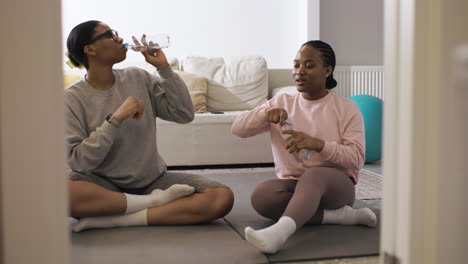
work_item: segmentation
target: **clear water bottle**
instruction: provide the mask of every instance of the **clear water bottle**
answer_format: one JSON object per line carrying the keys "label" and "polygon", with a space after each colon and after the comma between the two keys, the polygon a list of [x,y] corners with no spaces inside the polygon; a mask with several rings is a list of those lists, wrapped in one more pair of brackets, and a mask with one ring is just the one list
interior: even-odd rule
{"label": "clear water bottle", "polygon": [[124,43],[124,48],[139,52],[144,48],[147,48],[149,53],[152,55],[157,55],[157,54],[156,50],[159,49],[166,48],[170,46],[170,39],[168,35],[166,34],[155,34],[153,35],[147,35],[149,36],[144,35],[141,39],[138,39],[134,37],[132,39],[133,43],[132,44],[128,43]]}
{"label": "clear water bottle", "polygon": [[[305,159],[306,160],[309,160],[310,156],[310,152],[306,149],[301,149],[297,151],[292,153],[291,153],[294,157],[299,163],[303,163]],[[282,131],[289,130],[295,130],[294,126],[290,123],[286,121],[284,121],[282,127],[281,125],[281,129]],[[281,134],[287,145],[292,139],[292,135],[288,134]]]}

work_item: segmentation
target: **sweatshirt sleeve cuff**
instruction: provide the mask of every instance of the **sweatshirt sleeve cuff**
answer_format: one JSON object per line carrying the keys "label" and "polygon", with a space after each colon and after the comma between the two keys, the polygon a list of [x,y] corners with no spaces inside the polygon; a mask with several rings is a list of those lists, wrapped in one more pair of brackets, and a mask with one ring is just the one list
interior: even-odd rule
{"label": "sweatshirt sleeve cuff", "polygon": [[175,74],[170,66],[169,66],[165,68],[160,70],[157,70],[158,74],[159,75],[161,79],[171,79]]}
{"label": "sweatshirt sleeve cuff", "polygon": [[326,160],[330,160],[332,156],[335,151],[337,146],[336,142],[329,142],[325,141],[324,146],[321,152],[320,153],[323,157]]}
{"label": "sweatshirt sleeve cuff", "polygon": [[116,136],[120,128],[117,127],[105,120],[102,125],[101,128],[103,133],[110,135],[113,139]]}

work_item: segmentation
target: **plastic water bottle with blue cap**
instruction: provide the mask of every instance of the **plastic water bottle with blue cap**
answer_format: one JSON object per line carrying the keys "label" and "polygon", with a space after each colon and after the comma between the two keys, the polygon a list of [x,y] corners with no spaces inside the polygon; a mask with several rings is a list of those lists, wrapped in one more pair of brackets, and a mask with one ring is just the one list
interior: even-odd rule
{"label": "plastic water bottle with blue cap", "polygon": [[148,51],[151,55],[156,56],[157,54],[157,50],[159,49],[166,48],[170,46],[170,39],[168,35],[166,34],[161,34],[145,35],[145,33],[139,41],[136,37],[132,37],[133,44],[128,43],[124,43],[124,48],[139,52],[144,48],[148,49]]}
{"label": "plastic water bottle with blue cap", "polygon": [[[310,156],[310,152],[306,149],[301,149],[297,151],[290,154],[292,154],[293,155],[297,162],[302,163],[305,161],[303,160],[309,160]],[[289,130],[295,130],[294,126],[290,123],[286,121],[284,121],[282,127],[281,125],[281,129],[282,131]],[[288,134],[282,134],[282,136],[286,143],[289,143],[292,139],[292,135]]]}

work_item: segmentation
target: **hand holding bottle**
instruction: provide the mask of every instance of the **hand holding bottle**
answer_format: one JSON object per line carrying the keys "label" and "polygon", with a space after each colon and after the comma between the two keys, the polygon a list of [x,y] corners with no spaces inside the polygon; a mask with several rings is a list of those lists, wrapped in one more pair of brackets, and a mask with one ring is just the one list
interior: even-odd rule
{"label": "hand holding bottle", "polygon": [[298,131],[294,130],[291,125],[287,122],[284,123],[286,124],[282,126],[282,135],[290,135],[290,140],[287,142],[286,149],[291,153],[297,152],[301,150],[317,151],[318,152],[322,151],[324,145],[324,141],[315,137],[313,137],[305,133]]}
{"label": "hand holding bottle", "polygon": [[296,131],[292,124],[286,121],[285,120],[281,126],[281,134],[286,144],[286,150],[287,150],[293,155],[297,162],[302,163],[305,161],[303,160],[309,160],[310,154],[308,150],[304,148],[296,146],[296,135],[297,133],[301,133],[303,132]]}
{"label": "hand holding bottle", "polygon": [[146,61],[154,66],[159,70],[163,69],[169,66],[167,59],[162,49],[169,46],[169,41],[167,35],[165,35],[167,38],[167,43],[161,44],[155,42],[148,37],[144,33],[139,41],[135,36],[132,36],[133,45],[126,44],[126,47],[130,48],[135,51],[140,51],[144,56]]}

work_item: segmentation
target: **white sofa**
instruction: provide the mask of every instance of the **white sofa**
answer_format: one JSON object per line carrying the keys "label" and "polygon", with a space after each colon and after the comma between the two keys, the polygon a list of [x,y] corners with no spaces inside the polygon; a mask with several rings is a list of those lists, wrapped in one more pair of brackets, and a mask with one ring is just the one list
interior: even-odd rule
{"label": "white sofa", "polygon": [[[210,98],[207,98],[208,113],[195,113],[195,118],[190,124],[179,124],[157,119],[157,142],[159,151],[169,166],[219,165],[236,164],[273,163],[269,134],[263,134],[248,138],[240,138],[231,134],[231,125],[236,117],[247,110],[239,111],[233,111],[234,106],[226,104],[226,108],[231,108],[231,110],[225,110],[218,108],[223,106],[223,102],[216,101],[217,107],[210,109]],[[259,85],[259,89],[265,89],[265,98],[261,101],[255,101],[255,105],[249,105],[253,108],[269,99],[278,92],[294,92],[294,84],[290,69],[267,69],[265,63],[265,85]],[[236,82],[232,71],[218,68],[210,71],[215,73],[208,77],[208,82],[215,85],[228,86]],[[192,63],[189,68],[183,60],[180,69],[199,73]],[[200,71],[206,75],[207,67],[196,63],[195,67],[200,67]],[[235,94],[238,87],[229,86],[227,90]],[[213,87],[208,84],[208,96]],[[223,113],[213,113],[209,111],[215,110]],[[244,94],[251,94],[253,91],[248,91]],[[220,94],[216,94],[207,97],[215,97]],[[244,80],[244,75],[239,79]],[[250,75],[250,71],[244,74]],[[230,75],[232,76],[218,76],[221,75]],[[230,93],[227,97],[232,97]],[[227,100],[233,101],[232,98]]]}

